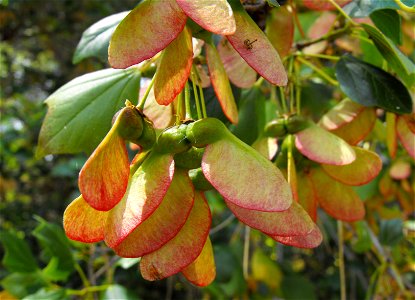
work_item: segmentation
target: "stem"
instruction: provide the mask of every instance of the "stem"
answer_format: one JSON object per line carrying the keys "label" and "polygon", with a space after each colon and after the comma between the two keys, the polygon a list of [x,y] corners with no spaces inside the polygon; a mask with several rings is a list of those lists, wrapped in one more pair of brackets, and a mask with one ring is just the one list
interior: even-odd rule
{"label": "stem", "polygon": [[344,245],[343,226],[342,221],[337,221],[338,240],[338,244],[339,250],[338,248],[339,264],[340,280],[341,296],[341,300],[346,300],[346,279],[345,274],[344,253]]}
{"label": "stem", "polygon": [[155,78],[156,76],[154,75],[143,97],[140,101],[137,107],[139,110],[143,111],[145,104],[146,101],[150,92],[150,91],[154,84]]}
{"label": "stem", "polygon": [[201,99],[202,110],[203,118],[206,118],[207,117],[206,108],[205,100],[202,86],[200,85],[198,85],[200,95]]}
{"label": "stem", "polygon": [[283,112],[284,114],[287,113],[287,109],[286,105],[284,92],[282,87],[278,87],[279,94],[282,105]]}
{"label": "stem", "polygon": [[290,5],[292,9],[292,13],[294,18],[295,23],[299,31],[302,38],[305,39],[306,37],[306,35],[301,25],[300,21],[298,17],[297,10],[295,4],[292,3],[292,1],[290,1]]}
{"label": "stem", "polygon": [[235,219],[235,215],[234,214],[230,214],[226,219],[216,226],[210,230],[209,234],[213,234],[220,231],[221,230],[225,228]]}
{"label": "stem", "polygon": [[81,279],[84,286],[86,287],[90,287],[90,283],[86,275],[81,267],[78,263],[75,263],[75,268],[79,275]]}
{"label": "stem", "polygon": [[302,63],[308,66],[328,82],[333,85],[336,86],[340,85],[339,84],[337,81],[332,78],[326,73],[321,69],[301,57],[298,57],[298,60]]}
{"label": "stem", "polygon": [[196,84],[196,77],[194,73],[194,67],[192,67],[192,74],[191,72],[192,81],[193,93],[195,97],[196,108],[197,112],[198,119],[200,119],[202,118],[202,114],[201,110],[199,97]]}
{"label": "stem", "polygon": [[78,290],[68,289],[67,292],[69,295],[77,295],[81,296],[86,294],[88,293],[101,291],[105,290],[110,286],[108,285],[102,285],[100,286],[96,286],[86,287],[81,290]]}
{"label": "stem", "polygon": [[250,237],[250,228],[249,226],[245,226],[245,233],[244,244],[243,263],[243,273],[245,280],[247,280],[249,275],[248,269],[249,261],[249,255]]}
{"label": "stem", "polygon": [[294,55],[298,56],[311,57],[325,59],[329,60],[338,61],[340,60],[340,57],[328,55],[322,54],[311,54],[300,52],[298,52]]}
{"label": "stem", "polygon": [[415,5],[411,7],[406,5],[400,0],[394,0],[394,2],[398,5],[401,10],[411,13],[415,13]]}
{"label": "stem", "polygon": [[177,98],[177,104],[176,121],[176,125],[180,125],[180,122],[182,118],[182,114],[183,98],[183,91],[182,91]]}
{"label": "stem", "polygon": [[290,113],[294,113],[294,88],[292,79],[293,77],[294,58],[295,57],[291,56],[289,62],[288,70],[289,86],[289,91],[290,95],[289,99],[290,103]]}
{"label": "stem", "polygon": [[190,90],[188,82],[186,82],[185,87],[185,107],[186,111],[185,115],[186,119],[192,119],[191,109],[190,104]]}
{"label": "stem", "polygon": [[283,113],[281,113],[282,111],[280,103],[277,98],[276,93],[276,86],[272,85],[271,87],[270,94],[270,100],[274,102],[276,104],[277,108],[277,117],[278,117]]}
{"label": "stem", "polygon": [[327,0],[345,17],[345,19],[346,19],[352,24],[355,26],[357,26],[357,22],[356,24],[349,15],[347,15],[343,9],[333,0]]}
{"label": "stem", "polygon": [[301,114],[301,88],[299,72],[300,72],[298,63],[296,63],[294,64],[295,76],[295,85],[296,95],[295,100],[296,104],[297,114]]}
{"label": "stem", "polygon": [[301,43],[297,43],[296,46],[296,48],[300,50],[306,47],[325,40],[329,41],[337,38],[350,31],[350,25],[346,24],[346,26],[337,30],[330,32],[326,34],[321,37],[317,38],[313,40],[307,41]]}

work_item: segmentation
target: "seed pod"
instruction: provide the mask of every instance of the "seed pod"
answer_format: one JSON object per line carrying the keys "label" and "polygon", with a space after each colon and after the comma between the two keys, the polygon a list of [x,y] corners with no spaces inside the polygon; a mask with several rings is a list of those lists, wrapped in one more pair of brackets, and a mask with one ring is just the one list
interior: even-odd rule
{"label": "seed pod", "polygon": [[117,113],[114,117],[117,123],[117,129],[119,136],[125,140],[130,141],[134,143],[139,139],[143,132],[143,117],[139,114],[138,110],[133,107],[125,107]]}
{"label": "seed pod", "polygon": [[184,152],[190,149],[191,145],[189,141],[186,137],[186,133],[187,125],[183,124],[179,126],[174,126],[169,128],[162,132],[158,138],[155,150],[161,153],[169,153],[174,154]]}
{"label": "seed pod", "polygon": [[281,137],[285,136],[288,132],[286,125],[287,120],[285,119],[278,119],[272,121],[265,126],[265,135],[269,137]]}
{"label": "seed pod", "polygon": [[191,142],[194,147],[201,148],[218,140],[228,131],[225,125],[219,120],[215,118],[206,118],[197,121],[188,125],[186,133],[187,139]]}
{"label": "seed pod", "polygon": [[191,147],[188,151],[180,153],[179,153],[174,156],[175,166],[185,169],[189,169],[188,170],[197,168],[201,166],[202,157],[204,152],[204,148],[199,148]]}
{"label": "seed pod", "polygon": [[205,191],[215,189],[205,177],[201,168],[198,168],[196,169],[189,170],[189,176],[196,190]]}
{"label": "seed pod", "polygon": [[290,116],[286,122],[286,128],[289,134],[294,134],[310,126],[311,123],[303,117],[298,115],[292,115],[294,116]]}
{"label": "seed pod", "polygon": [[140,146],[144,150],[152,148],[156,141],[156,135],[155,130],[153,124],[148,118],[144,116],[143,119],[143,129],[142,134],[138,140],[132,142]]}

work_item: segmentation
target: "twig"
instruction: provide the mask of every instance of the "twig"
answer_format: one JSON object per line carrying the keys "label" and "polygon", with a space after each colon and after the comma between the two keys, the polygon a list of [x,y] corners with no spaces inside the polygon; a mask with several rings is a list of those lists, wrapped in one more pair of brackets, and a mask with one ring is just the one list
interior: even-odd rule
{"label": "twig", "polygon": [[210,230],[210,234],[215,234],[215,233],[220,231],[226,227],[235,219],[235,215],[231,214],[226,219],[216,226]]}

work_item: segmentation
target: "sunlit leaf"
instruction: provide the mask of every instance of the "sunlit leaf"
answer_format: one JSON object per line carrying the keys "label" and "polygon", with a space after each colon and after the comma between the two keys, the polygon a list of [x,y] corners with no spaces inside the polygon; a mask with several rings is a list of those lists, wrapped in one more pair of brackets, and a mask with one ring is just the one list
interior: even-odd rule
{"label": "sunlit leaf", "polygon": [[285,245],[293,246],[299,248],[313,248],[318,247],[321,243],[323,239],[323,237],[320,230],[317,225],[314,224],[314,229],[309,233],[305,235],[297,236],[282,237],[280,236],[271,236],[273,239]]}
{"label": "sunlit leaf", "polygon": [[344,141],[335,135],[315,125],[312,125],[307,128],[295,134],[296,139],[295,142],[296,147],[300,152],[311,160],[321,163],[336,165],[344,165],[349,164],[355,160],[355,154],[353,149]]}
{"label": "sunlit leaf", "polygon": [[105,225],[109,212],[98,211],[94,209],[85,201],[81,195],[70,203],[64,212],[63,221],[64,230],[68,238],[78,241],[86,243],[98,242],[104,239]]}
{"label": "sunlit leaf", "polygon": [[308,37],[312,39],[316,39],[321,37],[328,33],[336,20],[337,16],[337,15],[331,12],[323,12],[316,20],[313,24],[309,29],[307,33]]}
{"label": "sunlit leaf", "polygon": [[190,73],[193,59],[192,37],[190,30],[185,27],[181,33],[177,37],[163,52],[155,77],[154,88],[154,94],[157,102],[162,105],[167,105],[171,103],[181,91],[186,83]]}
{"label": "sunlit leaf", "polygon": [[118,118],[111,130],[87,160],[80,172],[78,182],[80,190],[86,202],[93,208],[100,211],[107,211],[113,208],[123,197],[127,187],[129,172],[129,164],[128,155],[124,140],[117,134],[117,126],[119,118]]}
{"label": "sunlit leaf", "polygon": [[173,178],[174,168],[173,156],[170,154],[164,154],[152,153],[147,157],[143,163],[131,177],[128,184],[127,190],[123,198],[110,212],[106,226],[105,241],[112,249],[120,244],[134,229],[148,218],[159,206],[167,191]]}
{"label": "sunlit leaf", "polygon": [[208,2],[204,0],[176,0],[178,4],[189,17],[199,25],[203,28],[211,32],[218,34],[226,35],[233,34],[236,29],[235,21],[231,7],[226,0],[216,0],[213,2]]}
{"label": "sunlit leaf", "polygon": [[171,43],[182,31],[186,23],[187,17],[174,0],[155,1],[145,0],[130,12],[117,27],[111,39],[108,52],[110,65],[114,68],[126,68],[130,66],[141,62],[152,57],[161,50]]}
{"label": "sunlit leaf", "polygon": [[232,35],[226,36],[229,41],[235,49],[249,65],[263,77],[273,84],[283,86],[287,84],[287,75],[283,65],[277,52],[265,35],[262,31],[246,12],[239,0],[230,0],[234,12],[236,23],[236,32]]}
{"label": "sunlit leaf", "polygon": [[230,202],[243,208],[264,211],[283,211],[290,207],[292,200],[292,194],[289,185],[286,181],[281,173],[272,163],[250,147],[239,140],[230,133],[226,137],[206,147],[202,162],[202,169],[205,176],[210,183]]}
{"label": "sunlit leaf", "polygon": [[143,256],[140,265],[141,275],[148,281],[159,280],[177,273],[181,271],[192,263],[201,253],[207,239],[211,222],[211,216],[209,206],[201,193],[196,193],[195,198],[194,205],[185,224],[176,236],[162,247],[154,252]]}
{"label": "sunlit leaf", "polygon": [[238,122],[238,111],[229,81],[219,55],[214,45],[208,43],[205,45],[206,49],[206,55],[211,81],[220,104],[224,113],[230,121],[234,124]]}
{"label": "sunlit leaf", "polygon": [[126,257],[140,257],[158,249],[174,237],[180,230],[185,223],[193,205],[194,193],[191,182],[185,170],[176,170],[171,184],[159,207],[143,222],[128,235],[114,250],[119,256]]}
{"label": "sunlit leaf", "polygon": [[415,159],[415,134],[414,125],[410,126],[412,125],[410,124],[415,124],[414,116],[409,117],[399,116],[397,120],[396,128],[399,139],[404,147],[411,157]]}
{"label": "sunlit leaf", "polygon": [[397,113],[410,113],[412,110],[412,100],[408,91],[402,83],[393,76],[379,68],[364,62],[350,55],[345,55],[340,59],[336,65],[336,76],[339,81],[341,89],[350,99],[363,105],[369,107],[377,106],[389,111]]}
{"label": "sunlit leaf", "polygon": [[353,185],[353,186],[366,184],[372,180],[378,175],[382,168],[382,161],[378,155],[374,152],[357,147],[353,147],[356,154],[356,159],[350,164],[341,166],[327,165],[322,164],[322,167],[326,173],[336,180],[348,185]]}
{"label": "sunlit leaf", "polygon": [[262,212],[239,207],[226,200],[227,205],[238,219],[253,228],[260,230],[266,234],[284,236],[307,235],[313,228],[313,222],[304,209],[297,202],[293,202],[290,208],[282,212]]}
{"label": "sunlit leaf", "polygon": [[[166,106],[158,104],[155,99],[154,93],[154,89],[151,89],[145,104],[143,112],[147,118],[151,120],[155,129],[163,129],[173,125],[174,118],[173,117],[173,105]],[[142,98],[144,94],[148,87],[149,81],[140,89],[140,98]]]}
{"label": "sunlit leaf", "polygon": [[276,50],[281,58],[285,57],[290,51],[293,42],[294,34],[294,25],[292,13],[288,10],[287,6],[283,6],[279,8],[271,10],[266,22],[266,27],[265,32],[269,40]]}
{"label": "sunlit leaf", "polygon": [[264,137],[256,140],[252,145],[253,148],[266,158],[270,160],[274,158],[277,153],[278,149],[278,145],[277,140],[276,138],[272,138]]}
{"label": "sunlit leaf", "polygon": [[397,115],[393,113],[387,112],[386,115],[386,144],[388,149],[389,155],[393,158],[395,158],[396,154],[397,146],[397,141],[398,137],[397,136],[396,125],[397,119]]}
{"label": "sunlit leaf", "polygon": [[204,287],[208,285],[215,279],[216,273],[216,268],[214,258],[212,245],[209,237],[208,237],[202,251],[196,260],[182,270],[182,274],[186,277],[187,280],[198,286]]}
{"label": "sunlit leaf", "polygon": [[121,21],[130,12],[126,11],[109,16],[97,22],[84,31],[82,35],[81,39],[77,47],[73,56],[72,62],[75,64],[79,63],[82,60],[89,57],[97,57],[106,62],[108,58],[108,50],[109,42],[113,33],[118,25]]}
{"label": "sunlit leaf", "polygon": [[233,47],[232,47],[227,39],[223,38],[218,44],[217,48],[219,55],[230,81],[235,85],[241,88],[249,88],[255,83],[257,75],[256,71],[251,68]]}
{"label": "sunlit leaf", "polygon": [[402,180],[408,178],[411,174],[411,164],[407,161],[400,159],[396,159],[392,164],[390,169],[389,170],[390,177],[396,180]]}
{"label": "sunlit leaf", "polygon": [[255,280],[266,283],[270,288],[274,290],[280,287],[283,278],[283,274],[277,263],[274,261],[267,255],[258,247],[253,254],[251,260],[252,276]]}
{"label": "sunlit leaf", "polygon": [[331,109],[320,119],[319,124],[322,127],[328,130],[334,130],[339,128],[353,121],[364,108],[365,107],[347,98],[340,102]]}
{"label": "sunlit leaf", "polygon": [[66,84],[51,95],[45,101],[48,106],[48,112],[42,126],[39,138],[39,143],[36,156],[40,157],[52,153],[71,153],[84,152],[91,153],[102,140],[110,129],[113,116],[123,106],[127,98],[136,105],[141,74],[138,70],[132,68],[127,70],[117,70],[107,69],[91,73],[78,77]]}
{"label": "sunlit leaf", "polygon": [[334,180],[325,173],[321,168],[311,170],[310,176],[317,196],[319,205],[330,215],[336,219],[348,222],[352,222],[360,220],[365,216],[365,209],[363,203],[356,193],[351,187]]}

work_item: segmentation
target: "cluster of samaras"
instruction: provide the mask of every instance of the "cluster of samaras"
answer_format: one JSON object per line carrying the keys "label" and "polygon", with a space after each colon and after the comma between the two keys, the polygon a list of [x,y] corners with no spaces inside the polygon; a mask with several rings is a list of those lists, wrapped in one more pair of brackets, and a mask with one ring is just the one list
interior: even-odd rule
{"label": "cluster of samaras", "polygon": [[[157,135],[151,121],[138,109],[129,103],[116,115],[112,128],[82,168],[79,178],[79,188],[82,194],[69,205],[64,214],[64,227],[69,238],[84,242],[103,241],[121,257],[141,257],[140,270],[145,279],[158,280],[180,272],[192,283],[202,286],[209,284],[216,277],[212,247],[208,237],[211,220],[209,207],[202,192],[214,188],[222,195],[227,205],[239,220],[283,244],[306,248],[318,247],[322,240],[322,235],[315,223],[317,203],[329,214],[340,220],[353,221],[363,218],[365,211],[363,203],[351,187],[367,183],[377,176],[383,164],[376,153],[355,146],[369,134],[376,120],[375,110],[344,100],[316,124],[295,116],[277,120],[267,125],[263,138],[266,144],[270,139],[285,138],[276,163],[270,162],[277,152],[269,149],[262,154],[238,139],[217,119],[205,118],[169,127]],[[276,51],[264,34],[244,10],[239,0],[215,0],[209,4],[205,1],[166,0],[162,1],[142,1],[118,26],[111,40],[109,51],[109,61],[113,68],[126,68],[153,57],[162,50],[154,80],[154,96],[159,105],[169,105],[177,98],[190,78],[203,86],[202,74],[192,71],[197,52],[192,35],[204,40],[209,77],[224,113],[231,122],[238,123],[238,113],[224,65],[238,55],[257,73],[275,85],[286,85],[287,75]],[[402,142],[413,157],[413,127],[408,119],[399,116],[396,128]],[[139,145],[140,151],[133,160],[129,160],[126,145],[127,141]],[[226,39],[218,44],[219,52],[213,42],[211,33],[224,35]],[[241,85],[252,84],[257,77],[254,71],[253,81],[245,82],[238,79]],[[276,165],[286,171],[286,178]]]}

